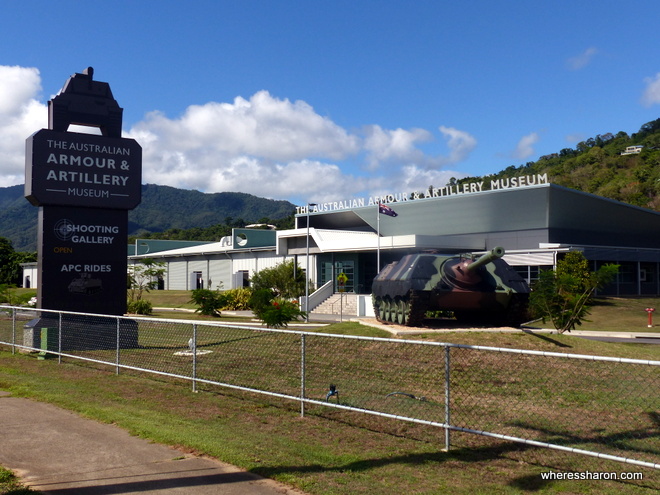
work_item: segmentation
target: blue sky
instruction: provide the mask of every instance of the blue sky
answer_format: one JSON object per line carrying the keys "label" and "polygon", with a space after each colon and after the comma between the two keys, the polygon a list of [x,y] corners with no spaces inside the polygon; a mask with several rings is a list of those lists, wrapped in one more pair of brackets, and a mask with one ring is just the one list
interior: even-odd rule
{"label": "blue sky", "polygon": [[124,136],[136,138],[143,147],[143,181],[208,192],[239,191],[301,204],[425,189],[444,185],[449,178],[484,175],[534,160],[600,134],[638,131],[642,124],[660,118],[660,3],[649,1],[464,2],[428,1],[309,1],[135,0],[91,1],[2,0],[0,12],[0,187],[24,182],[24,139],[47,124],[47,104],[70,75],[92,65],[97,80],[109,82],[117,102],[124,108]]}

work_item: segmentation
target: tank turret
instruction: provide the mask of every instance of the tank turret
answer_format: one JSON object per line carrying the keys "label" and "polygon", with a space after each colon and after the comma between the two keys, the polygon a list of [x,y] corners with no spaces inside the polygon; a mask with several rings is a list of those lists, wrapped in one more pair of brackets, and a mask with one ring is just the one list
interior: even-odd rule
{"label": "tank turret", "polygon": [[471,324],[481,324],[518,326],[526,320],[528,299],[530,290],[524,279],[509,265],[503,260],[504,248],[497,247],[475,260],[470,257],[420,253],[404,256],[400,261],[387,265],[373,281],[372,296],[375,314],[379,321],[414,326],[421,325],[428,311],[452,311],[459,321]]}

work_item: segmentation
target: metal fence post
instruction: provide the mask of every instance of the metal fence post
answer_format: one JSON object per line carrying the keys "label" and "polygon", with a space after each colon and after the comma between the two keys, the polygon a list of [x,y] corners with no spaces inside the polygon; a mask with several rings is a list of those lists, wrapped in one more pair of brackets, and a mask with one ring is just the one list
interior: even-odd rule
{"label": "metal fence post", "polygon": [[305,336],[303,333],[301,336],[301,376],[300,409],[300,413],[301,417],[304,417],[305,411],[305,405],[304,401],[305,397],[305,389],[306,355],[306,347]]}
{"label": "metal fence post", "polygon": [[445,345],[445,425],[446,423],[445,432],[445,451],[449,451],[450,447],[450,429],[449,429],[451,417],[450,404],[450,347]]}
{"label": "metal fence post", "polygon": [[62,360],[62,312],[58,313],[58,364],[61,364]]}
{"label": "metal fence post", "polygon": [[120,371],[120,365],[119,367],[120,361],[120,320],[118,316],[116,319],[116,371],[116,375],[119,375]]}
{"label": "metal fence post", "polygon": [[192,391],[197,393],[196,384],[196,378],[197,358],[196,360],[197,354],[197,324],[193,324],[192,351],[193,355],[192,368]]}
{"label": "metal fence post", "polygon": [[12,308],[12,354],[15,354],[16,338],[16,308]]}

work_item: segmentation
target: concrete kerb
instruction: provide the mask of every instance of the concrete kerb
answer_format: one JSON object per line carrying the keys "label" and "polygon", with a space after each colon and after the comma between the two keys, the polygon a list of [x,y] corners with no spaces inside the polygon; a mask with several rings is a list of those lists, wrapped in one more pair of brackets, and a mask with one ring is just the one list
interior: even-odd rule
{"label": "concrete kerb", "polygon": [[[444,333],[485,332],[513,333],[524,332],[535,334],[560,334],[559,330],[534,326],[527,324],[519,328],[509,327],[480,327],[464,328],[460,327],[442,328],[410,327],[398,325],[381,323],[375,317],[358,317],[354,315],[346,315],[311,313],[310,320],[313,327],[325,326],[335,322],[344,321],[358,322],[364,325],[385,330],[396,336],[405,335],[416,335],[434,333]],[[660,333],[650,332],[627,332],[584,330],[574,330],[564,334],[567,335],[584,337],[635,338],[660,339]],[[224,315],[247,317],[253,316],[250,311],[223,311]],[[154,308],[156,310],[189,312],[193,314],[194,310],[181,308]],[[288,327],[299,328],[310,327],[308,323],[290,323]],[[227,325],[239,325],[244,324],[237,322],[221,322]],[[260,324],[255,318],[254,323]]]}
{"label": "concrete kerb", "polygon": [[[409,327],[382,323],[374,318],[354,318],[353,321],[358,321],[362,324],[373,327],[383,329],[397,336],[406,335],[414,335],[434,333],[464,333],[475,332],[508,333],[552,334],[559,335],[559,331],[555,329],[536,327],[528,325],[524,325],[520,328],[508,327],[484,327],[462,328],[457,327],[447,328],[437,328]],[[574,330],[564,334],[566,335],[584,337],[596,337],[627,338],[631,339],[642,338],[660,339],[660,333],[646,332],[626,332]]]}

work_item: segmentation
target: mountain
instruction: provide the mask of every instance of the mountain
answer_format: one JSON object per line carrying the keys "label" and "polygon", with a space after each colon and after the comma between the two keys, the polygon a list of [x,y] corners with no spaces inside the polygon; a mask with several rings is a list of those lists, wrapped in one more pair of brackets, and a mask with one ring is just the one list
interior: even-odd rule
{"label": "mountain", "polygon": [[[198,191],[178,189],[173,187],[148,184],[142,186],[142,203],[129,213],[129,235],[164,231],[170,229],[204,228],[231,220],[242,219],[247,222],[256,222],[264,218],[276,220],[288,217],[293,214],[296,206],[287,201],[266,199],[243,193],[228,192],[207,194]],[[36,251],[38,208],[31,205],[24,197],[24,185],[0,188],[0,236],[9,239],[16,251]]]}

